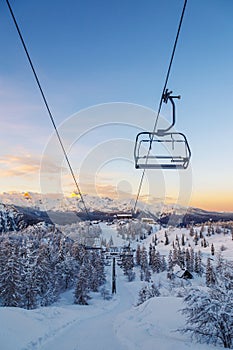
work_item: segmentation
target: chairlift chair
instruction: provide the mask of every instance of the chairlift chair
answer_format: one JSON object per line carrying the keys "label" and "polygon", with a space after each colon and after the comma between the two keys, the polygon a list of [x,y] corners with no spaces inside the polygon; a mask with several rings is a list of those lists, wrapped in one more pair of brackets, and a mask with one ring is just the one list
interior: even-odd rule
{"label": "chairlift chair", "polygon": [[180,98],[180,96],[173,96],[171,91],[166,90],[163,96],[163,102],[166,103],[170,101],[172,105],[172,121],[168,128],[164,129],[160,129],[155,132],[142,132],[137,135],[134,149],[135,167],[137,169],[187,169],[191,155],[191,151],[186,136],[182,133],[169,131],[175,125],[175,104],[173,100],[176,98]]}

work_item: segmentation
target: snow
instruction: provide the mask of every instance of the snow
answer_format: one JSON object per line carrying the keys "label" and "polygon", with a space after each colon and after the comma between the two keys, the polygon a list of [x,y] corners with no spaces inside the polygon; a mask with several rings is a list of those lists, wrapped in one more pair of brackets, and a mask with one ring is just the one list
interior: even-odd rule
{"label": "snow", "polygon": [[[179,311],[182,307],[182,299],[169,292],[165,280],[166,273],[154,274],[152,278],[158,286],[160,279],[164,282],[161,296],[152,298],[137,307],[138,293],[144,282],[140,282],[139,275],[133,283],[127,281],[120,268],[117,264],[117,292],[110,301],[103,300],[98,292],[93,294],[88,306],[73,305],[73,289],[62,294],[59,301],[48,307],[43,307],[33,310],[26,310],[18,308],[6,307],[0,307],[0,335],[1,349],[6,350],[93,350],[104,350],[108,349],[115,350],[149,350],[153,349],[164,350],[172,350],[176,348],[180,350],[212,350],[217,348],[210,345],[191,342],[190,337],[177,332],[178,328],[184,327],[185,321],[184,317]],[[233,259],[233,242],[230,235],[216,234],[207,238],[210,245],[206,248],[195,247],[193,239],[189,238],[191,244],[196,250],[200,249],[205,253],[205,257],[210,256],[210,246],[213,241],[217,251],[222,245],[228,247],[223,253],[224,257]],[[114,246],[122,246],[126,242],[117,234],[116,225],[109,226],[101,222],[102,236],[108,241],[112,235]],[[161,254],[168,254],[171,245],[165,246],[163,241],[165,229],[156,232],[158,239],[158,244],[157,248]],[[167,230],[170,241],[174,240],[177,234],[180,238],[183,233],[188,233],[187,229],[174,229]],[[111,266],[107,266],[107,288],[111,291]],[[148,247],[152,239],[153,233],[140,243]],[[201,281],[197,277],[193,284],[200,285]],[[192,282],[183,280],[184,285]],[[137,247],[138,242],[134,242],[132,246]]]}
{"label": "snow", "polygon": [[123,246],[129,242],[126,243],[126,241],[122,239],[122,237],[120,235],[116,234],[116,225],[113,225],[109,226],[104,223],[100,223],[101,231],[102,229],[102,233],[101,235],[103,239],[106,239],[107,243],[112,236],[113,240],[113,245],[117,247],[119,247]]}
{"label": "snow", "polygon": [[176,332],[177,328],[182,327],[184,323],[183,316],[178,312],[182,305],[182,299],[174,297],[164,297],[152,298],[139,306],[135,306],[137,293],[139,289],[139,282],[127,282],[119,266],[117,272],[117,293],[111,301],[105,301],[98,297],[93,298],[88,306],[74,305],[72,291],[63,294],[59,302],[49,307],[45,307],[34,310],[25,310],[17,308],[0,308],[0,331],[1,347],[5,350],[30,350],[34,349],[49,350],[89,350],[93,349],[98,350],[134,350],[138,349],[149,350],[154,349],[169,350],[177,347],[180,350],[208,350],[217,348],[206,345],[191,343],[189,337]]}
{"label": "snow", "polygon": [[[7,204],[12,204],[24,207],[50,211],[77,211],[82,210],[82,204],[79,209],[80,199],[77,197],[70,197],[72,196],[56,193],[43,193],[27,192],[28,196],[25,197],[25,192],[6,192],[0,193],[0,202]],[[130,199],[114,199],[106,197],[93,196],[85,194],[83,194],[86,206],[91,211],[113,212],[117,211],[121,212],[131,212],[134,200]],[[154,213],[169,213],[174,211],[174,205],[159,203],[150,204],[139,201],[137,207],[142,210]],[[175,205],[176,212],[185,213],[188,208]]]}

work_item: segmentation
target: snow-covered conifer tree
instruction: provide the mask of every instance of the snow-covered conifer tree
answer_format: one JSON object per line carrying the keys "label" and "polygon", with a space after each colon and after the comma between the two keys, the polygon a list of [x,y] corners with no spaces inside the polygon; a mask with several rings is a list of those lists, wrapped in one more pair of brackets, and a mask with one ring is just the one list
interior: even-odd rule
{"label": "snow-covered conifer tree", "polygon": [[9,241],[5,243],[8,245],[5,248],[5,262],[4,269],[2,269],[0,279],[0,295],[1,301],[3,306],[9,306],[18,307],[22,306],[23,290],[22,290],[21,267],[19,256],[19,251],[17,245],[13,246]]}
{"label": "snow-covered conifer tree", "polygon": [[160,273],[162,269],[161,268],[161,257],[159,252],[157,251],[156,250],[155,254],[152,267],[153,272],[159,273],[159,271]]}
{"label": "snow-covered conifer tree", "polygon": [[214,283],[215,285],[216,280],[214,270],[212,265],[211,262],[210,258],[207,258],[206,273],[206,285],[209,287],[213,285]]}
{"label": "snow-covered conifer tree", "polygon": [[141,265],[141,251],[139,243],[136,250],[136,265]]}
{"label": "snow-covered conifer tree", "polygon": [[145,270],[148,266],[148,254],[146,249],[145,246],[143,246],[141,252],[141,256],[140,263],[141,267],[145,272]]}
{"label": "snow-covered conifer tree", "polygon": [[150,242],[149,249],[149,264],[151,267],[152,263],[152,245]]}
{"label": "snow-covered conifer tree", "polygon": [[144,271],[144,280],[148,282],[150,282],[151,278],[151,273],[148,265],[147,267]]}
{"label": "snow-covered conifer tree", "polygon": [[166,271],[167,269],[167,265],[166,260],[164,255],[163,254],[161,261],[161,271]]}
{"label": "snow-covered conifer tree", "polygon": [[193,272],[194,270],[194,251],[192,247],[190,249],[190,270],[188,271]]}
{"label": "snow-covered conifer tree", "polygon": [[147,300],[151,298],[159,296],[160,294],[159,290],[153,282],[151,285],[147,285],[143,287],[142,288],[139,292],[139,297],[137,305],[139,305],[143,303]]}
{"label": "snow-covered conifer tree", "polygon": [[186,317],[186,326],[181,332],[190,332],[195,340],[196,341],[211,343],[217,345],[222,345],[226,348],[232,348],[233,344],[233,293],[232,289],[226,289],[222,284],[221,286],[215,285],[215,286],[206,290],[190,290],[184,301],[186,305],[182,311],[182,312]]}
{"label": "snow-covered conifer tree", "polygon": [[170,273],[173,269],[173,265],[174,267],[173,262],[173,257],[172,259],[173,255],[173,254],[172,250],[169,251],[168,260],[168,270]]}
{"label": "snow-covered conifer tree", "polygon": [[190,271],[191,271],[190,265],[191,267],[190,258],[190,253],[188,247],[185,252],[185,265],[187,270]]}
{"label": "snow-covered conifer tree", "polygon": [[215,250],[213,242],[211,245],[211,255],[214,255],[215,254]]}
{"label": "snow-covered conifer tree", "polygon": [[77,282],[74,295],[74,303],[77,304],[84,305],[88,305],[88,301],[89,297],[88,295],[89,287],[90,280],[89,282],[89,271],[85,263],[80,267],[80,269],[78,275]]}
{"label": "snow-covered conifer tree", "polygon": [[165,240],[164,244],[167,245],[169,245],[169,240],[167,232],[165,230]]}
{"label": "snow-covered conifer tree", "polygon": [[182,246],[185,246],[185,236],[183,232],[182,235],[181,242]]}
{"label": "snow-covered conifer tree", "polygon": [[174,265],[179,263],[178,260],[178,252],[176,247],[174,247],[172,253],[172,257],[173,267]]}

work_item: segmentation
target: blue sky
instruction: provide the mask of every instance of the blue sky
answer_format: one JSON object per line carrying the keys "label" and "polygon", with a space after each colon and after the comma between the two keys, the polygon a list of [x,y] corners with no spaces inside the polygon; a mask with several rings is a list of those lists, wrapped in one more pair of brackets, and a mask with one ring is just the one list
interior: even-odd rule
{"label": "blue sky", "polygon": [[[159,101],[183,3],[181,0],[113,1],[23,1],[17,2],[12,0],[11,3],[57,124],[61,125],[72,115],[83,109],[98,104],[114,102],[135,103],[157,111]],[[233,145],[233,123],[231,101],[231,96],[233,85],[233,47],[232,43],[233,27],[232,15],[233,11],[233,2],[229,0],[189,0],[168,87],[178,94],[182,94],[182,98],[177,104],[177,120],[176,129],[186,134],[192,149],[193,194],[190,203],[205,208],[233,211],[232,153]],[[0,43],[1,47],[0,66],[0,115],[2,127],[0,131],[0,141],[1,191],[18,190],[40,190],[39,179],[40,160],[50,136],[53,131],[5,3],[0,3]],[[134,182],[131,190],[135,193],[141,172],[128,170],[120,163],[121,173],[116,174],[116,160],[113,167],[105,166],[108,175],[107,188],[117,186],[121,176],[129,182],[129,173]],[[127,132],[122,128],[108,130],[109,137],[125,137]],[[104,133],[99,130],[97,142],[106,141]],[[79,167],[73,148],[72,157],[75,169]],[[79,144],[85,154],[87,139]],[[118,118],[109,116],[109,123],[118,123]],[[153,128],[153,120],[149,120],[145,127]],[[165,107],[162,111],[166,118],[168,112]],[[81,118],[77,129],[82,122]]]}

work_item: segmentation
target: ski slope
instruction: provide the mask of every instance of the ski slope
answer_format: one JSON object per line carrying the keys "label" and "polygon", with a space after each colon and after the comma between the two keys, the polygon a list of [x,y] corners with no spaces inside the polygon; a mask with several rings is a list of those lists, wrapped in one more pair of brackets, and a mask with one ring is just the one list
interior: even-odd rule
{"label": "ski slope", "polygon": [[17,308],[0,308],[0,334],[1,348],[5,350],[30,350],[34,349],[49,350],[104,350],[108,349],[115,350],[135,350],[139,349],[148,350],[154,349],[167,350],[177,348],[181,350],[208,350],[217,348],[211,346],[191,343],[189,337],[181,335],[176,329],[184,325],[183,317],[178,311],[182,305],[182,299],[171,297],[164,297],[152,298],[136,308],[136,292],[139,287],[138,282],[127,282],[118,266],[117,275],[117,293],[111,301],[104,301],[99,298],[92,299],[90,305],[84,306],[72,305],[72,292],[65,293],[58,304],[48,307],[35,310],[24,310]]}
{"label": "ski slope", "polygon": [[[143,350],[172,350],[176,348],[180,350],[216,350],[216,347],[210,345],[191,342],[190,337],[177,332],[177,328],[182,328],[186,322],[179,311],[182,307],[182,298],[169,295],[152,298],[137,307],[138,293],[144,282],[141,282],[138,273],[134,282],[128,282],[120,267],[116,264],[117,284],[117,292],[111,300],[103,300],[99,292],[91,294],[92,298],[87,306],[73,305],[73,290],[63,293],[59,301],[51,306],[32,310],[4,307],[0,307],[0,342],[2,350],[93,350]],[[113,238],[114,244],[120,246],[125,243],[117,234],[115,225],[108,226],[102,222],[101,226],[104,238]],[[216,235],[211,238],[217,247],[224,243],[229,248],[223,253],[232,258],[232,248],[233,242],[229,236]],[[106,266],[107,276],[107,289],[111,291],[111,266]],[[168,234],[170,238],[184,231],[175,229]],[[162,252],[169,249],[162,241],[158,245]],[[141,243],[148,246],[151,240],[151,235]],[[156,234],[163,239],[164,233],[162,229]]]}

